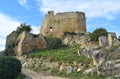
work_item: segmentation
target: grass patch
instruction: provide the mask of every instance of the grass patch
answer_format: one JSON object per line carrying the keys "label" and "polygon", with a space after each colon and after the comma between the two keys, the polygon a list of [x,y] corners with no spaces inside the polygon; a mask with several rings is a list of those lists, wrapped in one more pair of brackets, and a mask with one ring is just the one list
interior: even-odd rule
{"label": "grass patch", "polygon": [[74,72],[70,74],[67,75],[65,72],[58,72],[60,71],[56,68],[52,68],[54,69],[51,69],[51,75],[56,76],[65,77],[71,79],[105,79],[107,78],[101,75],[97,75],[97,74],[92,76],[91,74],[84,75],[83,72]]}
{"label": "grass patch", "polygon": [[19,74],[15,79],[25,79],[27,77],[23,74]]}
{"label": "grass patch", "polygon": [[73,61],[80,62],[89,63],[90,62],[90,58],[83,56],[78,56],[77,51],[79,48],[79,47],[77,44],[76,46],[68,47],[66,47],[58,49],[45,49],[37,51],[32,52],[28,54],[26,54],[30,57],[44,57],[42,58],[46,59],[50,58],[52,62],[53,61]]}

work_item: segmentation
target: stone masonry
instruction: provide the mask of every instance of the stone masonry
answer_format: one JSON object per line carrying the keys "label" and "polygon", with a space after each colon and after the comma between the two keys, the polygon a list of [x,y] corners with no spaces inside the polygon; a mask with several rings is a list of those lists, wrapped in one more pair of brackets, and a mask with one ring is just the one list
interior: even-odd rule
{"label": "stone masonry", "polygon": [[14,50],[16,54],[17,55],[21,55],[25,53],[27,53],[34,50],[43,49],[47,47],[47,44],[43,36],[41,35],[35,36],[31,34],[28,32],[24,32],[20,34],[17,40],[17,43],[14,49]]}
{"label": "stone masonry", "polygon": [[60,37],[65,33],[63,32],[73,32],[79,34],[77,33],[82,33],[86,32],[86,24],[85,13],[83,12],[71,12],[59,13],[58,12],[55,16],[53,11],[48,11],[48,14],[46,14],[40,30],[40,32],[43,36],[47,36]]}

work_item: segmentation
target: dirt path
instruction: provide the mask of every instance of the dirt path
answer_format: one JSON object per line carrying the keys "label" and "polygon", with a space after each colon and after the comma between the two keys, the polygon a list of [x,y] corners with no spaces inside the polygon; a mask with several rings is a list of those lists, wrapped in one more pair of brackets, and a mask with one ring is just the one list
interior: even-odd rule
{"label": "dirt path", "polygon": [[67,79],[69,78],[65,78],[53,76],[48,75],[46,76],[42,74],[34,72],[34,71],[22,69],[22,73],[33,79]]}

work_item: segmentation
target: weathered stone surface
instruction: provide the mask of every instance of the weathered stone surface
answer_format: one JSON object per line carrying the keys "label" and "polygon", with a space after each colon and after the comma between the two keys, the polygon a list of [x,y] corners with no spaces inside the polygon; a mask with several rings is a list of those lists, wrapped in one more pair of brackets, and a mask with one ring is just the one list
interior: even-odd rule
{"label": "weathered stone surface", "polygon": [[43,49],[47,47],[47,44],[43,36],[41,35],[36,36],[36,37],[28,32],[24,32],[20,34],[17,40],[17,43],[15,47],[15,51],[16,55],[21,55],[25,53],[27,53],[33,50],[39,49]]}
{"label": "weathered stone surface", "polygon": [[79,56],[83,55],[89,57],[89,58],[92,57],[93,53],[93,50],[89,47],[85,47],[87,48],[79,48],[78,53]]}
{"label": "weathered stone surface", "polygon": [[61,72],[66,68],[65,63],[62,63],[60,66],[60,72]]}
{"label": "weathered stone surface", "polygon": [[105,76],[115,76],[113,77],[119,76],[120,72],[119,73],[120,69],[120,63],[119,65],[120,60],[110,60],[112,61],[107,61],[104,63],[98,66],[98,71],[100,71],[100,75],[101,74]]}
{"label": "weathered stone surface", "polygon": [[42,26],[40,30],[40,32],[43,36],[47,36],[60,37],[65,33],[63,32],[71,32],[78,33],[82,33],[86,32],[86,24],[85,13],[81,12],[71,12],[59,13],[58,12],[55,16],[53,11],[49,11],[47,15],[46,13],[44,20],[42,24]]}
{"label": "weathered stone surface", "polygon": [[82,48],[86,48],[84,47],[88,46],[89,42],[89,35],[78,35],[80,34],[76,35],[68,35],[70,34],[63,36],[62,41],[63,39],[63,43],[67,45],[72,46],[80,44]]}
{"label": "weathered stone surface", "polygon": [[104,47],[108,45],[108,41],[106,36],[100,36],[99,39],[99,45],[100,47]]}
{"label": "weathered stone surface", "polygon": [[10,45],[14,42],[15,42],[15,41],[17,38],[18,34],[14,31],[8,35],[6,39],[6,48],[5,49],[9,48]]}
{"label": "weathered stone surface", "polygon": [[120,41],[116,38],[113,38],[113,46],[119,46],[120,45]]}
{"label": "weathered stone surface", "polygon": [[101,50],[96,50],[95,52],[94,50],[92,57],[93,61],[93,65],[97,66],[103,63],[104,61],[105,63],[105,56]]}
{"label": "weathered stone surface", "polygon": [[71,66],[67,66],[66,69],[66,74],[68,74],[72,73],[73,69]]}
{"label": "weathered stone surface", "polygon": [[91,69],[87,69],[82,73],[87,74],[89,74],[94,75],[96,72],[97,71],[93,68],[89,68]]}
{"label": "weathered stone surface", "polygon": [[108,44],[111,46],[119,46],[120,45],[120,41],[117,39],[116,34],[117,33],[109,33],[108,36]]}

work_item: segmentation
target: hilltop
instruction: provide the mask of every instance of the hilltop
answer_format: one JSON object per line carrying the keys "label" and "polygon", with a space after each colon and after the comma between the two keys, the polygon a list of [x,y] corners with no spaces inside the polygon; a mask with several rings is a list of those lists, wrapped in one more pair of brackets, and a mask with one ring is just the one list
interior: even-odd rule
{"label": "hilltop", "polygon": [[[104,28],[99,28],[95,29],[92,33],[88,32],[87,33],[86,24],[85,13],[83,12],[71,12],[59,13],[55,15],[53,11],[49,11],[48,14],[46,14],[40,30],[40,33],[37,35],[30,33],[30,26],[26,24],[21,24],[20,27],[21,27],[18,32],[18,29],[7,36],[6,43],[6,48],[4,54],[7,55],[13,55],[17,57],[21,62],[23,69],[27,69],[32,70],[36,72],[42,72],[46,75],[53,75],[62,76],[74,79],[82,79],[80,78],[87,79],[99,79],[112,78],[120,78],[120,71],[119,73],[120,67],[120,39],[118,38],[117,37],[115,32],[109,32]],[[26,27],[27,25],[27,28],[23,28]]]}

